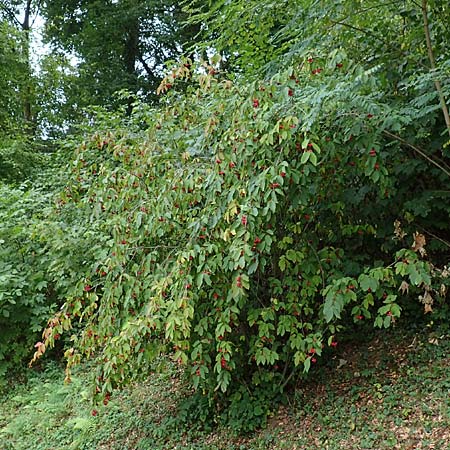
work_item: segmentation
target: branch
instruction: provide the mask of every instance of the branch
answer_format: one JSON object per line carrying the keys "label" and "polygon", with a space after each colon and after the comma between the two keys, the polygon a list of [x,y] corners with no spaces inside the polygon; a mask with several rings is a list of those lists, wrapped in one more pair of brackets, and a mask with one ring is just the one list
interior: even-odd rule
{"label": "branch", "polygon": [[449,248],[450,248],[450,243],[447,241],[441,238],[427,230],[419,225],[418,224],[418,228],[420,228],[423,232],[428,234],[432,237],[438,240],[442,243]]}
{"label": "branch", "polygon": [[41,9],[41,4],[42,0],[38,0],[38,1],[37,5],[35,9],[35,13],[34,20],[33,18],[31,25],[31,27],[32,29],[39,15],[40,7]]}
{"label": "branch", "polygon": [[2,2],[0,4],[0,8],[4,10],[5,12],[15,24],[21,28],[22,28],[22,25],[15,15],[14,11],[9,7],[7,6]]}
{"label": "branch", "polygon": [[[422,0],[422,9],[424,29],[425,34],[428,53],[431,69],[434,72],[436,68],[435,59],[433,52],[431,41],[428,18],[427,9],[427,0]],[[441,84],[439,80],[435,78],[434,83],[439,96],[441,107],[444,117],[448,133],[450,134],[450,118],[448,109],[446,103]]]}
{"label": "branch", "polygon": [[351,29],[359,32],[368,36],[370,36],[374,38],[383,43],[387,44],[386,40],[378,36],[371,31],[363,29],[357,27],[342,21],[337,21],[330,19],[330,21],[333,25],[340,25]]}
{"label": "branch", "polygon": [[422,150],[415,146],[411,144],[399,136],[385,130],[385,131],[382,132],[387,136],[394,139],[407,146],[419,154],[428,161],[437,167],[442,171],[450,178],[450,171],[449,171],[431,158]]}
{"label": "branch", "polygon": [[138,60],[142,65],[150,78],[155,78],[155,76],[153,72],[146,62],[143,58],[142,55],[139,54],[138,56]]}

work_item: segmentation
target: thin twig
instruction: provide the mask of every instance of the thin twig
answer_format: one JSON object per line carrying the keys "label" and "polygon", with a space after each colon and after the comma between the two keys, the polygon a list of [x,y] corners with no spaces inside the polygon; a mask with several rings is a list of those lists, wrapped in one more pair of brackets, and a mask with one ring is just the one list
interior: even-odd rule
{"label": "thin twig", "polygon": [[337,21],[330,19],[330,21],[333,25],[339,25],[352,29],[368,36],[371,36],[379,41],[384,43],[387,44],[387,41],[379,36],[368,30],[359,28],[350,24],[341,21]]}
{"label": "thin twig", "polygon": [[390,132],[385,130],[383,133],[387,136],[396,140],[409,147],[419,154],[428,161],[437,167],[442,171],[449,177],[450,177],[450,171],[447,170],[438,163],[431,158],[423,151],[417,147],[411,144],[399,136],[396,135]]}
{"label": "thin twig", "polygon": [[434,234],[422,227],[418,225],[418,229],[419,228],[425,233],[438,240],[446,246],[450,248],[450,242],[447,241],[441,238]]}

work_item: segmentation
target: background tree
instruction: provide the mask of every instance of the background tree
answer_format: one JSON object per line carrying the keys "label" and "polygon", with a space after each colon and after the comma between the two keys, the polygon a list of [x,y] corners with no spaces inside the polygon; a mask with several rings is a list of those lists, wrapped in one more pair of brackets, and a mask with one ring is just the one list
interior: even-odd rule
{"label": "background tree", "polygon": [[133,93],[139,93],[149,100],[155,100],[155,91],[162,77],[165,62],[180,55],[193,40],[197,27],[183,28],[184,15],[178,2],[157,0],[148,1],[134,0],[106,1],[86,0],[73,0],[69,1],[54,1],[44,2],[43,13],[46,18],[46,34],[48,39],[55,46],[78,57],[78,86],[76,94],[70,99],[78,108],[89,105],[114,104],[113,93],[125,89]]}
{"label": "background tree", "polygon": [[11,1],[0,1],[0,15],[6,23],[8,23],[18,31],[17,37],[19,37],[14,51],[17,53],[17,60],[22,64],[22,74],[16,80],[19,95],[21,99],[23,110],[23,117],[25,122],[25,126],[32,131],[34,119],[33,108],[33,72],[30,52],[31,30],[35,20],[39,12],[40,2],[29,0],[15,0]]}

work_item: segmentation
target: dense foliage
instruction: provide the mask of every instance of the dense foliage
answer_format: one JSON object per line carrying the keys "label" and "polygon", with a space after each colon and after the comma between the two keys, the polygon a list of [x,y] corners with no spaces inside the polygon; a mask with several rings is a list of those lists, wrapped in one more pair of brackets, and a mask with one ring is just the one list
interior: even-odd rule
{"label": "dense foliage", "polygon": [[193,25],[187,27],[183,25],[186,16],[181,9],[180,2],[169,0],[161,0],[86,1],[75,0],[67,1],[58,1],[53,0],[44,2],[43,13],[46,18],[46,38],[55,47],[70,53],[78,58],[77,75],[71,86],[67,86],[65,94],[70,104],[75,105],[79,115],[84,107],[91,105],[117,105],[117,98],[114,93],[125,88],[134,93],[140,92],[149,101],[155,101],[155,92],[163,75],[164,65],[167,60],[179,57],[193,42],[198,27]]}
{"label": "dense foliage", "polygon": [[[156,108],[125,91],[120,94],[125,106],[115,113],[101,107],[63,149],[76,151],[64,174],[64,185],[53,209],[43,210],[38,200],[24,206],[12,195],[5,217],[32,216],[32,226],[15,229],[5,220],[4,235],[18,234],[18,248],[8,242],[3,255],[6,288],[2,307],[13,326],[22,323],[13,306],[24,292],[38,323],[50,308],[61,307],[49,321],[33,360],[62,339],[69,368],[86,357],[96,363],[93,397],[107,403],[114,388],[146,374],[161,354],[168,354],[184,368],[186,376],[197,393],[190,416],[197,419],[216,412],[237,426],[252,427],[265,420],[272,400],[334,350],[343,330],[393,326],[403,313],[413,322],[423,311],[438,319],[448,318],[446,299],[449,284],[449,163],[446,106],[449,90],[448,7],[423,0],[421,9],[409,1],[400,8],[391,3],[375,9],[375,3],[354,1],[331,2],[319,8],[316,2],[216,2],[199,10],[193,20],[204,21],[205,51],[215,48],[222,56],[198,63],[188,58],[173,67],[159,85],[160,103]],[[19,277],[7,277],[17,253],[26,255]],[[58,189],[58,175],[52,174],[51,190]]]}

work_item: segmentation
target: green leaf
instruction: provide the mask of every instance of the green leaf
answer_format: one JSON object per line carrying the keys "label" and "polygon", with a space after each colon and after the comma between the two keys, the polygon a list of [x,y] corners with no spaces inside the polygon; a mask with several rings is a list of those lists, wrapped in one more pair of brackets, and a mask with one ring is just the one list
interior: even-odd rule
{"label": "green leaf", "polygon": [[301,157],[300,163],[302,164],[306,164],[313,153],[309,151],[304,151]]}

